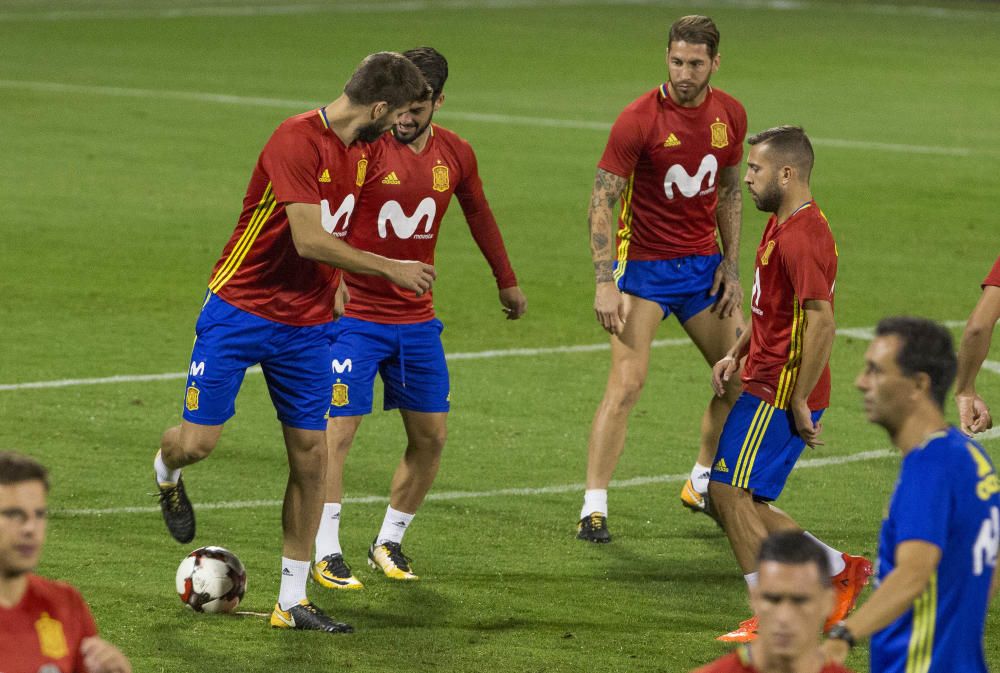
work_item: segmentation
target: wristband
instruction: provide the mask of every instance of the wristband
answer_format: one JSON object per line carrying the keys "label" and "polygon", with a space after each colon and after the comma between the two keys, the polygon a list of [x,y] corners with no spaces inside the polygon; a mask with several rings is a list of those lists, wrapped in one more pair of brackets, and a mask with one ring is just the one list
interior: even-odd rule
{"label": "wristband", "polygon": [[853,648],[855,645],[855,637],[847,627],[843,621],[841,621],[834,625],[827,633],[827,637],[830,639],[841,640],[847,644],[849,648]]}

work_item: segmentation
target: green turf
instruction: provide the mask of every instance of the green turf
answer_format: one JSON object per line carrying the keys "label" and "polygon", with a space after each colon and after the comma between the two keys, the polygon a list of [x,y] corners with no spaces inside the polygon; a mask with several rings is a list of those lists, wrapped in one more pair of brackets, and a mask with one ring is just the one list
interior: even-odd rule
{"label": "green turf", "polygon": [[[0,253],[0,384],[184,371],[207,274],[232,230],[250,171],[264,141],[282,118],[333,99],[354,65],[369,51],[433,44],[449,57],[452,73],[440,121],[473,142],[489,196],[530,306],[523,322],[503,322],[490,274],[454,207],[438,248],[435,297],[449,353],[601,343],[605,339],[594,321],[585,209],[605,129],[624,105],[662,80],[665,28],[681,13],[708,11],[721,26],[723,65],[714,82],[746,103],[752,130],[787,122],[803,124],[817,141],[813,191],[832,223],[841,255],[836,295],[839,325],[869,327],[885,314],[909,311],[951,321],[966,317],[998,249],[999,92],[988,64],[1000,62],[1000,11],[987,3],[950,3],[944,15],[908,6],[811,2],[773,10],[756,3],[461,3],[393,4],[266,2],[277,11],[159,15],[163,10],[204,7],[198,2],[7,0],[0,9],[1,178],[5,202]],[[359,629],[350,637],[271,632],[260,617],[206,618],[186,611],[172,593],[173,571],[187,549],[168,540],[157,513],[71,515],[68,510],[152,506],[150,463],[160,432],[180,417],[179,380],[0,391],[0,446],[39,455],[53,470],[52,519],[42,573],[71,580],[84,592],[106,637],[121,645],[141,672],[318,670],[686,671],[726,651],[712,639],[747,616],[742,580],[720,531],[678,507],[676,480],[612,490],[613,545],[597,548],[573,540],[580,490],[429,500],[405,540],[422,582],[398,587],[366,571],[363,552],[379,524],[385,503],[346,504],[342,529],[345,552],[368,588],[348,596],[311,592],[319,604]],[[582,483],[590,418],[604,388],[608,355],[601,351],[454,361],[450,437],[434,494],[564,486]],[[691,345],[655,349],[648,385],[635,413],[617,479],[682,474],[689,468],[708,391],[706,368]],[[795,472],[780,502],[810,530],[851,552],[874,555],[879,522],[899,461],[886,458]],[[280,499],[286,473],[280,434],[260,376],[250,375],[216,455],[187,473],[195,503]],[[243,609],[266,614],[276,598],[280,548],[279,507],[201,510],[197,543],[229,546],[246,562],[250,578]],[[852,385],[866,343],[840,336],[833,354],[833,403],[825,418],[827,445],[806,457],[842,456],[889,446],[883,432],[864,423]],[[346,472],[347,497],[383,496],[402,447],[401,423],[395,414],[376,413],[363,424]],[[742,250],[744,281],[765,219],[746,198]],[[289,104],[234,104],[184,98],[185,91],[284,100]],[[986,636],[988,660],[1000,666],[1000,619],[993,611]],[[579,122],[545,126],[526,120],[470,121],[471,113]],[[984,371],[979,388],[1000,406],[1000,377]],[[262,0],[219,0],[213,8],[263,7]],[[866,649],[861,646],[849,664],[866,672]],[[659,336],[683,336],[671,319]]]}

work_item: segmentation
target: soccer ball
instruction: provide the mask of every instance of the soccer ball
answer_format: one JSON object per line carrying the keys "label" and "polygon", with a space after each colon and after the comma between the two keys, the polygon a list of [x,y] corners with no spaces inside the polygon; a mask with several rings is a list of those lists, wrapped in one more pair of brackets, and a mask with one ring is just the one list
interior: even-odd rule
{"label": "soccer ball", "polygon": [[198,612],[215,613],[228,613],[234,610],[244,595],[246,587],[246,571],[241,561],[231,552],[221,547],[207,546],[195,550],[182,560],[177,570],[175,581],[177,592],[181,600],[190,608]]}

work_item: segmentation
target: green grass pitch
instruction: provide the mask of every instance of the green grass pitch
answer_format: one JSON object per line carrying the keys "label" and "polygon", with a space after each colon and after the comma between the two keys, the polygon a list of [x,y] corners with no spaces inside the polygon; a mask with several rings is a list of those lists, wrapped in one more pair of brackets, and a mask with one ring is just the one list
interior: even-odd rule
{"label": "green grass pitch", "polygon": [[[530,308],[524,321],[504,323],[490,274],[454,205],[443,227],[435,295],[449,353],[474,353],[607,343],[594,318],[585,208],[607,127],[624,105],[663,80],[666,27],[677,17],[695,11],[712,15],[722,29],[722,67],[713,83],[745,102],[752,132],[780,123],[801,123],[816,141],[813,193],[830,219],[841,252],[836,311],[840,327],[870,327],[885,314],[912,313],[961,322],[977,300],[979,283],[1000,250],[1000,131],[995,66],[1000,60],[1000,10],[988,3],[945,3],[937,10],[906,4],[628,1],[304,2],[297,0],[176,0],[7,0],[0,5],[0,178],[6,207],[0,221],[0,447],[36,454],[53,470],[52,515],[42,574],[73,581],[89,600],[102,632],[130,656],[137,672],[254,671],[687,671],[725,652],[713,638],[748,615],[742,579],[719,529],[679,507],[677,479],[694,460],[699,417],[709,396],[708,369],[690,344],[658,347],[616,478],[634,482],[611,490],[612,546],[590,546],[574,540],[590,419],[603,390],[609,355],[601,349],[451,360],[454,410],[440,477],[405,541],[422,581],[402,587],[366,571],[363,554],[385,511],[383,497],[404,442],[398,415],[378,412],[364,422],[348,464],[342,532],[346,555],[368,588],[351,596],[310,591],[321,607],[358,628],[352,636],[273,632],[261,617],[213,618],[192,614],[173,595],[173,572],[189,548],[172,543],[155,511],[150,465],[161,430],[179,420],[182,382],[161,380],[33,388],[9,384],[184,371],[207,274],[232,230],[251,168],[266,138],[283,118],[334,99],[352,68],[368,52],[432,44],[448,56],[452,71],[439,121],[470,140]],[[249,376],[216,455],[186,472],[189,490],[199,510],[198,544],[219,544],[236,551],[248,568],[250,587],[241,609],[267,614],[277,594],[281,512],[275,504],[211,509],[206,504],[280,499],[286,472],[280,434],[260,376]],[[871,556],[899,459],[886,456],[797,470],[780,503],[810,530],[846,550]],[[884,433],[864,422],[853,385],[866,341],[841,335],[833,352],[833,402],[824,420],[826,445],[805,458],[840,458],[889,447]],[[741,272],[745,285],[765,217],[745,198]],[[987,628],[987,659],[1000,667],[1000,617],[994,607]],[[979,377],[983,396],[1000,406],[1000,375],[986,371]],[[867,649],[859,646],[848,664],[867,672]],[[661,328],[662,339],[684,336],[672,318]]]}

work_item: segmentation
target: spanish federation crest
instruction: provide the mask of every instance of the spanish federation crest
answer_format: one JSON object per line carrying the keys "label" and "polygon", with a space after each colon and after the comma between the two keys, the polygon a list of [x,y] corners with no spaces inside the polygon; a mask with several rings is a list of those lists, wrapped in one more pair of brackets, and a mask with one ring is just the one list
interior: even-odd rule
{"label": "spanish federation crest", "polygon": [[363,158],[358,161],[357,165],[356,176],[356,184],[359,188],[363,185],[366,175],[368,163],[368,159]]}
{"label": "spanish federation crest", "polygon": [[199,389],[192,385],[187,388],[185,399],[185,404],[188,411],[196,411],[199,407],[199,397],[200,393]]}
{"label": "spanish federation crest", "polygon": [[47,612],[43,612],[35,625],[42,656],[54,659],[60,659],[67,656],[68,648],[63,628],[61,622],[50,617]]}
{"label": "spanish federation crest", "polygon": [[728,133],[726,124],[720,121],[717,121],[710,126],[711,134],[711,146],[717,148],[723,148],[729,145]]}
{"label": "spanish federation crest", "polygon": [[345,406],[349,403],[348,392],[348,385],[338,382],[333,385],[331,404],[334,406],[341,407]]}
{"label": "spanish federation crest", "polygon": [[764,266],[768,265],[770,256],[776,244],[775,240],[770,240],[767,244],[764,251],[761,256],[760,260],[760,264]]}
{"label": "spanish federation crest", "polygon": [[443,165],[437,165],[432,168],[433,182],[432,187],[434,191],[445,192],[450,188],[449,174],[449,170],[447,166]]}

